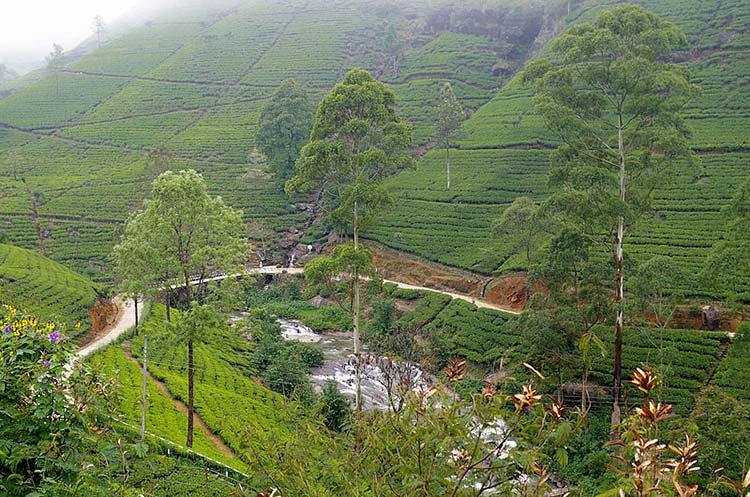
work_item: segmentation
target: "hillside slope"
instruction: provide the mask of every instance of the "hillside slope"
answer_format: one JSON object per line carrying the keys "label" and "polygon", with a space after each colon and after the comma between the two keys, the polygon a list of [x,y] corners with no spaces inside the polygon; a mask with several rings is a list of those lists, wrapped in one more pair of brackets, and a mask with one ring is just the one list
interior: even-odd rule
{"label": "hillside slope", "polygon": [[254,0],[231,0],[156,14],[99,49],[73,60],[60,73],[53,73],[0,100],[0,217],[8,221],[2,228],[16,245],[32,247],[40,244],[31,218],[32,200],[36,201],[42,237],[52,257],[98,279],[108,265],[107,256],[128,213],[139,204],[155,174],[147,167],[147,153],[164,144],[173,158],[173,168],[193,168],[202,172],[214,192],[277,235],[302,222],[306,212],[291,203],[254,152],[255,127],[263,104],[285,78],[293,78],[306,85],[316,102],[350,67],[364,67],[395,87],[403,114],[414,124],[417,144],[426,144],[433,133],[434,109],[439,87],[450,80],[464,105],[473,110],[487,102],[510,74],[522,64],[544,24],[545,8],[515,0],[498,0],[496,19],[477,18],[474,2],[408,2],[349,0],[281,0],[273,2]]}
{"label": "hillside slope", "polygon": [[[79,331],[73,326],[78,322],[85,324],[89,321],[87,311],[98,299],[98,287],[89,279],[76,273],[56,262],[44,257],[33,251],[5,244],[0,244],[0,302],[11,304],[45,320],[54,320],[68,325],[68,336],[75,336]],[[81,326],[80,331],[85,330],[88,326]]]}
{"label": "hillside slope", "polygon": [[[445,189],[445,168],[440,151],[433,151],[419,162],[416,170],[403,172],[389,182],[402,199],[369,236],[389,246],[450,265],[485,273],[525,268],[524,258],[515,256],[514,241],[491,236],[491,225],[516,196],[525,195],[541,200],[547,193],[546,175],[555,138],[544,128],[541,118],[534,113],[531,89],[524,87],[516,77],[465,123],[463,138],[453,156],[454,186],[450,192]],[[644,220],[627,242],[626,251],[637,260],[645,260],[655,255],[670,255],[688,274],[697,275],[710,248],[722,233],[721,208],[728,203],[737,185],[750,174],[750,68],[750,3],[740,0],[672,0],[668,1],[646,0],[640,4],[680,26],[688,36],[691,48],[675,57],[688,65],[693,81],[703,87],[703,93],[685,109],[689,124],[693,130],[692,146],[696,154],[694,162],[677,165],[672,183],[656,192],[654,217]],[[568,23],[592,19],[596,12],[615,2],[585,2],[567,18]],[[700,293],[694,281],[685,281],[683,290]]]}

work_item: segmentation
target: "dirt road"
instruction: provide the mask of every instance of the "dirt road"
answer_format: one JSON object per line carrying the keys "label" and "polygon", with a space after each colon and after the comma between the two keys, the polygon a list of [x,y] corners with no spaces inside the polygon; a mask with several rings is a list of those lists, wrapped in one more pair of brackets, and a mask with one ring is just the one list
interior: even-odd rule
{"label": "dirt road", "polygon": [[[83,358],[115,341],[125,332],[135,326],[135,318],[134,305],[133,301],[129,299],[125,300],[122,296],[118,296],[113,299],[113,303],[116,305],[118,310],[113,324],[96,339],[80,349],[77,353],[78,359]],[[139,316],[143,314],[143,302],[139,300],[138,307]]]}

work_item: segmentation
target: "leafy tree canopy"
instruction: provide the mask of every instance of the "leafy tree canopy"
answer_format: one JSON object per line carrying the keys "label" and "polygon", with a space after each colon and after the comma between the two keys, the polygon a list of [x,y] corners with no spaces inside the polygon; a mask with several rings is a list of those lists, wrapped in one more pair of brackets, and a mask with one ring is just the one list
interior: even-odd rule
{"label": "leafy tree canopy", "polygon": [[241,212],[226,206],[221,198],[208,196],[204,179],[193,170],[176,173],[169,171],[161,174],[154,183],[150,198],[145,200],[142,208],[127,223],[123,237],[114,250],[115,261],[125,289],[134,292],[153,292],[164,286],[179,282],[186,284],[194,276],[201,280],[217,271],[228,271],[239,265],[246,253],[246,243]]}
{"label": "leafy tree canopy", "polygon": [[377,81],[365,70],[353,69],[324,98],[318,108],[309,142],[302,150],[297,163],[297,175],[287,183],[287,191],[309,191],[319,187],[322,191],[322,205],[332,215],[332,220],[338,227],[351,227],[357,218],[360,225],[370,221],[374,212],[391,202],[392,198],[381,182],[400,168],[411,166],[412,160],[407,149],[412,140],[411,127],[397,116],[395,109],[395,93],[386,85]]}
{"label": "leafy tree canopy", "polygon": [[270,169],[277,178],[283,181],[293,174],[295,162],[301,149],[309,139],[310,130],[313,124],[314,109],[303,86],[293,80],[286,80],[279,88],[262,110],[259,119],[259,126],[256,138],[257,145],[267,157]]}
{"label": "leafy tree canopy", "polygon": [[[679,112],[698,89],[690,84],[686,67],[663,61],[675,49],[685,46],[686,38],[674,25],[635,5],[623,5],[600,13],[593,24],[584,23],[573,27],[551,44],[554,60],[541,59],[529,64],[523,78],[537,84],[536,105],[547,125],[562,141],[556,161],[562,168],[555,171],[551,177],[552,184],[567,186],[556,197],[562,209],[590,231],[613,227],[620,215],[632,222],[636,212],[647,209],[654,182],[660,180],[673,158],[688,154],[687,141],[689,133]],[[617,174],[623,164],[627,164],[621,184]]]}

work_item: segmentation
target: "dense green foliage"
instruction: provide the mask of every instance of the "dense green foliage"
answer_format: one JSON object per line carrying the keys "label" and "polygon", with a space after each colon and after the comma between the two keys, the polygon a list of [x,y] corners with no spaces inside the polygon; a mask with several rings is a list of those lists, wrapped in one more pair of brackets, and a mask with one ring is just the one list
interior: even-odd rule
{"label": "dense green foliage", "polygon": [[320,332],[329,331],[343,331],[351,329],[352,323],[349,314],[340,306],[333,304],[324,304],[319,307],[306,300],[302,294],[300,282],[297,278],[290,278],[279,281],[278,276],[273,285],[264,286],[256,283],[242,283],[240,299],[246,308],[263,310],[272,315],[282,318],[300,320],[313,329]]}
{"label": "dense green foliage", "polygon": [[[97,479],[98,468],[90,470],[89,463],[95,468],[100,459],[92,452],[98,443],[95,427],[105,426],[114,401],[114,383],[78,364],[68,365],[73,359],[75,346],[65,334],[64,328],[50,320],[46,324],[7,305],[0,308],[0,433],[0,488],[4,495],[14,496],[37,495],[71,496],[78,495],[81,488],[87,488],[91,495],[102,495]],[[101,458],[112,457],[112,451],[102,450]]]}
{"label": "dense green foliage", "polygon": [[[212,197],[207,193],[205,180],[193,170],[176,172],[167,171],[154,180],[150,198],[144,201],[143,206],[128,222],[121,240],[114,250],[117,271],[123,281],[122,286],[127,292],[152,295],[164,288],[178,283],[182,285],[188,306],[194,293],[196,301],[200,300],[200,284],[215,272],[231,272],[239,267],[245,256],[246,247],[241,213],[225,205],[221,197]],[[195,279],[199,285],[194,289],[192,283]]]}
{"label": "dense green foliage", "polygon": [[322,366],[324,360],[322,351],[317,345],[294,341],[285,341],[282,335],[281,328],[273,316],[262,310],[256,310],[251,312],[245,324],[253,340],[254,350],[249,359],[249,364],[260,376],[269,388],[290,398],[296,397],[303,401],[308,401],[313,398],[312,391],[312,386],[307,376],[312,368]]}
{"label": "dense green foliage", "polygon": [[[0,243],[0,302],[16,305],[24,305],[31,312],[43,319],[51,319],[67,325],[69,329],[68,333],[73,339],[79,333],[87,329],[86,325],[89,321],[88,308],[94,304],[99,296],[100,288],[86,277],[79,275],[62,265],[32,251]],[[75,327],[75,323],[81,323],[80,327]]]}
{"label": "dense green foliage", "polygon": [[724,475],[744,475],[750,468],[750,412],[744,402],[716,387],[710,387],[701,393],[695,408],[690,417],[690,422],[694,424],[696,433],[696,439],[701,445],[700,457],[701,474],[702,478],[710,478],[712,472],[724,468]]}
{"label": "dense green foliage", "polygon": [[[288,424],[293,427],[291,437],[282,445],[273,439],[248,433],[246,457],[268,487],[276,487],[284,495],[304,495],[310,497],[368,495],[395,497],[405,495],[424,497],[443,495],[458,497],[518,493],[532,497],[542,496],[551,486],[545,477],[538,479],[518,479],[518,472],[529,473],[533,468],[544,476],[548,467],[556,462],[564,465],[567,458],[566,444],[578,429],[577,416],[561,417],[560,406],[551,398],[542,399],[533,380],[525,383],[523,392],[513,396],[498,392],[492,386],[466,399],[458,399],[446,392],[447,382],[406,392],[401,408],[363,413],[362,418],[353,422],[353,429],[334,438],[321,423],[306,419],[293,410],[286,413]],[[447,374],[450,382],[458,380],[463,373],[460,367]]]}
{"label": "dense green foliage", "polygon": [[398,170],[411,164],[408,148],[412,141],[411,127],[399,117],[395,107],[395,94],[388,86],[376,80],[366,70],[352,69],[323,99],[317,109],[309,143],[301,150],[294,177],[286,184],[289,192],[320,190],[320,206],[329,213],[328,222],[337,227],[339,232],[346,234],[354,233],[354,251],[358,250],[357,241],[361,227],[374,220],[377,213],[391,202],[390,195],[382,184],[383,180]]}
{"label": "dense green foliage", "polygon": [[293,174],[295,162],[301,149],[309,138],[309,134],[313,123],[313,109],[304,87],[292,80],[288,80],[283,83],[262,110],[260,115],[256,140],[258,146],[266,155],[270,169],[279,180],[284,181]]}

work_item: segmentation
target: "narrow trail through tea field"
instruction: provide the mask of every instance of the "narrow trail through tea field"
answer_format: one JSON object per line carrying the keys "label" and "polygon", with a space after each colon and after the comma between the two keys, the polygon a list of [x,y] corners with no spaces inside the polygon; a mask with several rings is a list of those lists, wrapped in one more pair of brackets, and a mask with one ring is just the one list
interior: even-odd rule
{"label": "narrow trail through tea field", "polygon": [[[214,445],[221,453],[228,457],[234,458],[236,455],[232,449],[226,444],[224,440],[211,430],[198,414],[194,411],[194,423]],[[161,394],[171,401],[180,413],[187,415],[188,411],[187,405],[172,395],[166,384],[152,376],[150,372],[147,372],[148,379],[154,384]],[[122,348],[127,358],[141,368],[141,363],[131,354],[130,343],[126,342],[122,344]]]}
{"label": "narrow trail through tea field", "polygon": [[503,306],[491,303],[484,300],[475,298],[471,296],[463,294],[450,292],[421,286],[413,285],[393,280],[384,279],[384,283],[390,283],[394,284],[399,288],[434,292],[446,295],[456,299],[464,300],[473,304],[480,308],[487,308],[500,311],[506,313],[517,315],[522,313],[507,306]]}

